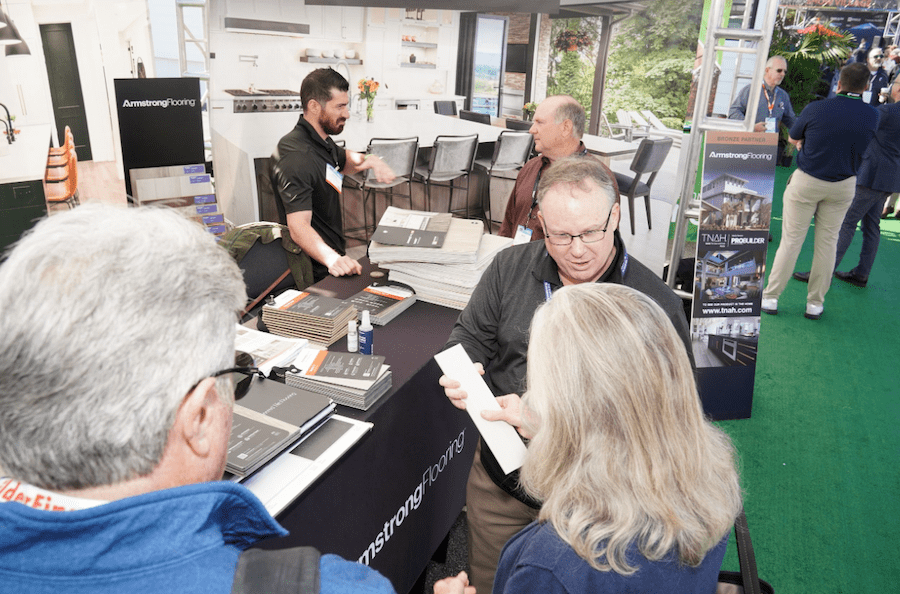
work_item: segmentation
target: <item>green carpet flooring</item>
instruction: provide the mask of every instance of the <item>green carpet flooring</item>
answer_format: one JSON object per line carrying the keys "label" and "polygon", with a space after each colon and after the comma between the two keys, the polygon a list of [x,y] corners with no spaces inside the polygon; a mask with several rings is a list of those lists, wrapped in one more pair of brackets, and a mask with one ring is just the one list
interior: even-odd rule
{"label": "green carpet flooring", "polygon": [[[897,297],[900,292],[900,277],[896,272],[900,254],[900,220],[882,220],[880,249],[867,288],[861,289],[835,279],[826,297],[822,319],[814,321],[803,318],[807,285],[792,279],[779,300],[778,316],[762,315],[752,418],[718,423],[732,438],[739,453],[746,512],[761,578],[771,583],[778,594],[867,593],[899,592],[900,562],[897,551],[900,505],[900,374]],[[770,267],[780,238],[782,193],[790,170],[778,167],[768,261]],[[857,264],[862,234],[859,230],[839,269],[848,270]],[[795,270],[810,270],[813,233],[811,228]],[[733,537],[722,569],[739,569]]]}

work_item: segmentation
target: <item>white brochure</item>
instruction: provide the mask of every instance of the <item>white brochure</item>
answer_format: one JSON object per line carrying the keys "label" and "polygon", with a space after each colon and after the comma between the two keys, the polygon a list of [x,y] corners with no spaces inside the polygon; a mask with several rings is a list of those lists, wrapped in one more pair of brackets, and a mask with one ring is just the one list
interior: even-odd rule
{"label": "white brochure", "polygon": [[481,417],[481,410],[501,410],[500,406],[462,346],[460,344],[438,354],[434,358],[445,375],[460,382],[461,388],[467,393],[466,409],[483,438],[497,459],[504,473],[508,474],[521,467],[527,450],[515,428],[503,421],[487,421]]}

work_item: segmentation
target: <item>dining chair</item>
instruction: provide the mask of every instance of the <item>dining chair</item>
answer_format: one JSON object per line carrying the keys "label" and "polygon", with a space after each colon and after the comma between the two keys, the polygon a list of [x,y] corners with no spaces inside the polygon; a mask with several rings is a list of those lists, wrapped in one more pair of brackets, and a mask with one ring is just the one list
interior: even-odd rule
{"label": "dining chair", "polygon": [[506,122],[505,125],[507,129],[521,131],[526,131],[530,130],[533,124],[532,121],[512,119],[513,118],[506,118]]}
{"label": "dining chair", "polygon": [[491,125],[491,117],[489,114],[485,114],[469,110],[460,110],[459,115],[460,119],[472,121],[488,125]]}
{"label": "dining chair", "polygon": [[[530,133],[521,131],[504,130],[499,136],[495,144],[493,155],[491,159],[475,159],[475,167],[485,172],[487,176],[484,188],[481,194],[481,209],[488,214],[485,218],[489,231],[492,231],[492,226],[490,190],[491,180],[496,175],[494,174],[519,170],[529,158],[532,150],[534,138]],[[496,177],[507,177],[502,175]]]}
{"label": "dining chair", "polygon": [[457,103],[454,101],[446,101],[442,100],[440,101],[434,101],[434,110],[436,114],[443,115],[448,115],[453,116],[457,115]]}
{"label": "dining chair", "polygon": [[[635,234],[634,198],[644,196],[647,216],[648,229],[652,229],[650,197],[651,187],[673,144],[673,139],[669,138],[655,139],[644,138],[641,142],[630,166],[630,170],[637,175],[630,176],[619,173],[614,173],[620,194],[628,199],[631,229],[631,233]],[[650,176],[645,183],[641,181],[641,177],[649,172]]]}
{"label": "dining chair", "polygon": [[[431,211],[431,186],[449,187],[448,207],[446,212],[455,213],[452,207],[453,189],[465,190],[466,212],[466,219],[469,215],[469,200],[468,196],[469,178],[473,169],[476,152],[478,145],[478,134],[461,136],[438,135],[433,145],[427,166],[417,166],[414,171],[414,179],[420,180],[424,184],[426,207],[426,211]],[[465,185],[457,185],[453,182],[463,178]]]}

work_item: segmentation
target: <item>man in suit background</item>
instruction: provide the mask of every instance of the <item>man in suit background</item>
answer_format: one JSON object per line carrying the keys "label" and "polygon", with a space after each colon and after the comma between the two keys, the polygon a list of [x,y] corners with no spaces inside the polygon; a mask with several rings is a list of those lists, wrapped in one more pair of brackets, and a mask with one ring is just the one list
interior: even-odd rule
{"label": "man in suit background", "polygon": [[836,254],[835,269],[839,265],[851,242],[860,221],[863,234],[863,241],[859,261],[856,267],[847,272],[835,270],[836,277],[855,286],[865,287],[876,256],[880,237],[880,219],[886,198],[893,193],[900,192],[900,79],[896,79],[889,89],[889,103],[878,107],[880,114],[879,127],[863,158],[863,162],[857,177],[856,193],[840,229]]}

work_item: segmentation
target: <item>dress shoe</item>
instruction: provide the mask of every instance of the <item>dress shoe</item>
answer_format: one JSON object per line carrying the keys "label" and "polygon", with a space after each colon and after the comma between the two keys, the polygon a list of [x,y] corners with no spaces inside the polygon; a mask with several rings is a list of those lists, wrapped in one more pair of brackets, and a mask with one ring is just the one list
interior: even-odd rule
{"label": "dress shoe", "polygon": [[881,215],[881,219],[887,219],[892,213],[890,209],[885,209]]}
{"label": "dress shoe", "polygon": [[794,272],[791,276],[795,279],[802,282],[807,283],[809,282],[810,272]]}
{"label": "dress shoe", "polygon": [[807,319],[817,320],[821,318],[824,308],[822,305],[818,305],[807,303],[806,307],[805,316]]}
{"label": "dress shoe", "polygon": [[862,279],[857,276],[851,271],[846,272],[840,271],[835,271],[834,276],[843,281],[858,287],[863,288],[867,287],[867,279]]}
{"label": "dress shoe", "polygon": [[777,315],[778,311],[778,302],[777,298],[763,298],[761,304],[761,308],[763,312],[772,315]]}

